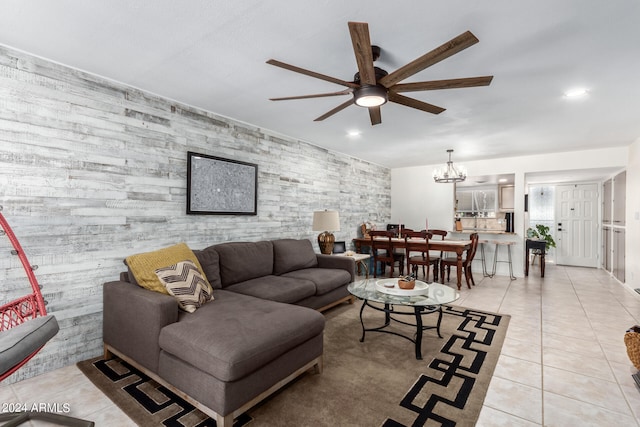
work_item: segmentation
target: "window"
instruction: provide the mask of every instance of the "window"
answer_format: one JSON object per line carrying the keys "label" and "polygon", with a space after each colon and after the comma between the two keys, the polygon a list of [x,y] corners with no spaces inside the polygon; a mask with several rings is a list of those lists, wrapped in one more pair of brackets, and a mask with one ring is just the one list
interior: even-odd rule
{"label": "window", "polygon": [[[543,185],[529,186],[528,204],[529,202],[529,223],[528,227],[535,228],[536,224],[542,224],[549,227],[552,231],[554,229],[555,219],[555,186]],[[554,256],[554,248],[549,248],[548,252],[550,257]]]}

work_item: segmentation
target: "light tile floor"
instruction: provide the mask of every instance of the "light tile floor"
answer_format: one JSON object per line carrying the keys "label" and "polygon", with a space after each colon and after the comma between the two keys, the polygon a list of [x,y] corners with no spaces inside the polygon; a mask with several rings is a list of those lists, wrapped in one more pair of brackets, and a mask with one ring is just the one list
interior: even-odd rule
{"label": "light tile floor", "polygon": [[[627,357],[623,339],[624,331],[634,324],[640,324],[640,296],[610,278],[606,272],[594,269],[560,267],[549,264],[542,280],[535,270],[530,277],[510,281],[508,277],[482,278],[482,273],[475,273],[476,286],[473,290],[463,289],[457,304],[468,307],[512,315],[503,349],[478,420],[477,426],[640,426],[640,392],[630,375],[636,372]],[[97,426],[135,426],[108,398],[100,393],[75,366],[69,366],[16,384],[0,386],[0,401],[27,404],[39,403],[70,404],[70,415],[95,421]],[[41,421],[32,426],[46,426]]]}

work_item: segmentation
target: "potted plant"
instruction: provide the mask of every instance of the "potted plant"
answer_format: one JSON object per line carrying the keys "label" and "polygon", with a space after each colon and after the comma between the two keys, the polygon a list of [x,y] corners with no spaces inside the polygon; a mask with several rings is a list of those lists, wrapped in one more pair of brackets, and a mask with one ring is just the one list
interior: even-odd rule
{"label": "potted plant", "polygon": [[546,241],[546,245],[545,250],[547,250],[551,247],[555,248],[556,244],[553,238],[549,233],[550,229],[549,227],[542,224],[536,224],[535,228],[531,228],[531,227],[527,229],[527,238],[534,238],[544,240]]}

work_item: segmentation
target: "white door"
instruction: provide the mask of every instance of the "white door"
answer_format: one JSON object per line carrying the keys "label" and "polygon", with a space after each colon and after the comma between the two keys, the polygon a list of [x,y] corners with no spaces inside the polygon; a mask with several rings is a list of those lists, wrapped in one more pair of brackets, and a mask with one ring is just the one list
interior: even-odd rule
{"label": "white door", "polygon": [[589,267],[598,267],[598,184],[572,184],[570,185],[560,185],[556,187],[556,232],[554,233],[556,242],[556,264]]}

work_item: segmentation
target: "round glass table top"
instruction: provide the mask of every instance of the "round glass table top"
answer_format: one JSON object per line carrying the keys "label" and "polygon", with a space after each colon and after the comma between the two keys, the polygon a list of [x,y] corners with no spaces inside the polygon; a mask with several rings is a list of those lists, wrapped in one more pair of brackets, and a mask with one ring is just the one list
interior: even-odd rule
{"label": "round glass table top", "polygon": [[348,291],[353,295],[360,299],[386,304],[412,306],[426,306],[444,304],[450,303],[458,299],[460,295],[458,291],[451,287],[438,283],[429,283],[424,295],[400,295],[381,292],[378,290],[377,281],[386,282],[390,279],[376,278],[370,278],[363,280],[355,281],[348,285]]}

